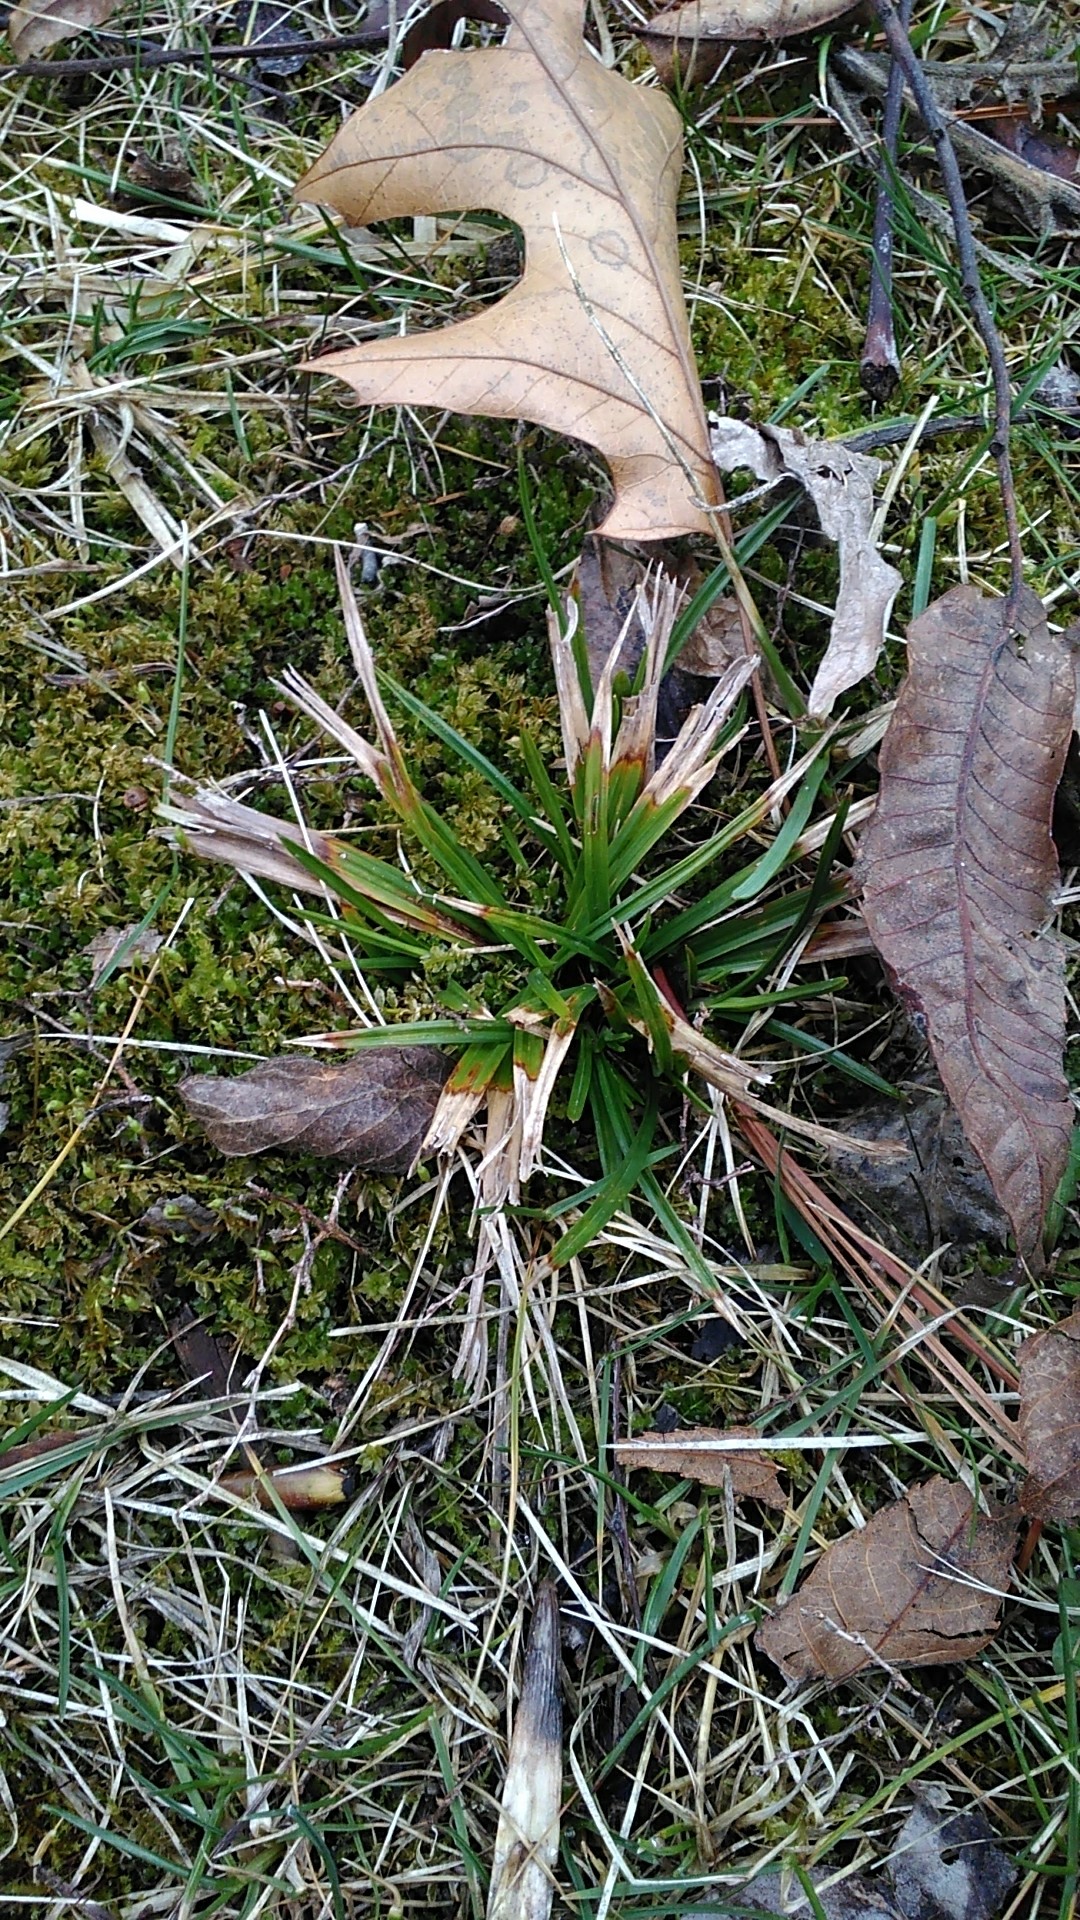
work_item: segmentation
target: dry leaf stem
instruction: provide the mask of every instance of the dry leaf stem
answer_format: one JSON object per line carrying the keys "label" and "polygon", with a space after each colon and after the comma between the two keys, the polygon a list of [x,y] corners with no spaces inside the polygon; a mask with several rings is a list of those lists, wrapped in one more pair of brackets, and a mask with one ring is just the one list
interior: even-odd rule
{"label": "dry leaf stem", "polygon": [[1010,442],[1012,394],[1003,345],[982,286],[960,168],[946,122],[915,53],[899,10],[890,0],[875,0],[875,7],[893,59],[905,78],[924,124],[933,142],[952,218],[961,273],[961,288],[986,349],[992,372],[995,400],[994,432],[990,448],[997,467],[1007,529],[1010,564],[1010,603],[1023,586],[1023,563],[1016,496],[1010,460]]}

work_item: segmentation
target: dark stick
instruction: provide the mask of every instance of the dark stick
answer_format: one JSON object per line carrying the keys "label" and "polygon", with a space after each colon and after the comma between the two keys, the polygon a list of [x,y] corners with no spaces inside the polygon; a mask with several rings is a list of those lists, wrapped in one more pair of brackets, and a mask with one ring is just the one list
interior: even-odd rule
{"label": "dark stick", "polygon": [[300,56],[358,50],[385,43],[388,29],[385,21],[353,33],[319,40],[282,42],[268,39],[245,45],[180,49],[149,47],[135,54],[118,53],[104,56],[55,60],[31,59],[10,67],[0,68],[0,80],[16,77],[67,77],[104,74],[120,71],[140,71],[176,65],[197,66],[258,59],[277,55]]}
{"label": "dark stick", "polygon": [[[885,402],[893,393],[900,380],[900,359],[895,338],[892,292],[893,278],[893,230],[894,212],[892,181],[896,165],[903,94],[903,73],[894,56],[890,63],[882,126],[882,146],[873,225],[872,275],[866,335],[860,363],[860,383],[873,402]],[[900,0],[899,20],[906,33],[910,22],[913,0]]]}
{"label": "dark stick", "polygon": [[875,0],[875,8],[887,39],[891,55],[903,73],[924,124],[933,141],[952,218],[961,273],[961,288],[986,349],[992,372],[995,398],[994,436],[990,446],[997,468],[1007,529],[1011,573],[1009,601],[1013,602],[1023,586],[1023,564],[1015,490],[1010,463],[1011,389],[1002,342],[982,288],[971,225],[960,171],[947,127],[892,0]]}

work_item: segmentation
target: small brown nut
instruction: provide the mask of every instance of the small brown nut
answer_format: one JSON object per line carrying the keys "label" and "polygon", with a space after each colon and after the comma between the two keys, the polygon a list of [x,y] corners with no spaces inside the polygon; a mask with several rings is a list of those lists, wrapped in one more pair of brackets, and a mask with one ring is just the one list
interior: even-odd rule
{"label": "small brown nut", "polygon": [[122,804],[127,808],[134,811],[144,811],[151,805],[151,797],[145,788],[134,784],[123,792],[122,799]]}

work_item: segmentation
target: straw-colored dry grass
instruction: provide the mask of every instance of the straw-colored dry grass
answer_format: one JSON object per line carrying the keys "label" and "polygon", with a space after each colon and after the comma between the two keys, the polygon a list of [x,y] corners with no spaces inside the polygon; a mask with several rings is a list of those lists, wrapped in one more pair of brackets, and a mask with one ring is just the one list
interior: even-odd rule
{"label": "straw-colored dry grass", "polygon": [[[269,685],[291,662],[337,701],[349,688],[329,549],[362,522],[387,562],[364,607],[379,659],[497,759],[527,722],[558,752],[540,589],[520,521],[514,432],[488,423],[358,414],[297,363],[327,341],[448,318],[495,294],[514,273],[512,241],[480,218],[346,242],[288,191],[383,59],[314,60],[274,98],[188,68],[77,81],[8,80],[0,96],[0,544],[8,650],[0,698],[7,1002],[9,1126],[3,1138],[0,1349],[9,1427],[44,1414],[72,1443],[0,1478],[0,1908],[54,1919],[481,1915],[530,1595],[552,1577],[563,1599],[567,1737],[558,1911],[600,1920],[714,1908],[765,1863],[796,1862],[819,1877],[886,1858],[918,1777],[982,1807],[1020,1864],[1011,1917],[1072,1915],[1080,1863],[1074,1535],[1049,1528],[1016,1586],[993,1648],[969,1665],[790,1691],[752,1645],[753,1622],[831,1540],[934,1471],[1007,1498],[1017,1475],[999,1423],[1015,1404],[994,1366],[966,1356],[971,1392],[937,1362],[941,1334],[893,1281],[834,1270],[764,1175],[739,1176],[750,1251],[725,1188],[682,1178],[725,1171],[722,1117],[695,1114],[665,1171],[742,1342],[710,1361],[691,1352],[716,1303],[635,1203],[568,1272],[548,1272],[529,1216],[504,1220],[482,1306],[489,1358],[475,1394],[452,1376],[468,1308],[476,1155],[410,1188],[274,1159],[224,1164],[194,1135],[174,1090],[181,1068],[260,1056],[301,1034],[363,1018],[371,983],[322,956],[243,888],[176,855],[151,830],[165,764],[376,837],[385,825]],[[868,178],[807,68],[773,59],[688,102],[685,265],[702,371],[734,403],[826,433],[865,425],[855,377],[868,272]],[[907,449],[891,492],[884,541],[921,599],[964,575],[1000,585],[1006,564],[992,465],[969,438]],[[959,305],[947,241],[919,200],[901,209],[898,254],[905,415],[978,411],[986,369]],[[791,1502],[783,1516],[654,1476],[619,1481],[609,1446],[669,1407],[688,1422],[747,1423],[767,1407]],[[1021,240],[980,223],[987,273],[1018,385],[1034,384],[1076,332],[1074,243]],[[1043,414],[1018,431],[1017,470],[1032,581],[1064,612],[1080,568],[1073,443]],[[766,623],[804,684],[819,654],[833,564],[794,528],[747,563]],[[219,1487],[261,1436],[278,1460],[327,1456],[350,1467],[348,1504],[319,1517],[262,1510]],[[540,531],[556,569],[573,559],[602,477],[589,457],[527,431],[522,442]],[[875,977],[863,968],[845,992],[790,1014],[893,1076],[911,1064]],[[233,1403],[201,1401],[183,1380],[166,1329],[183,1304],[242,1349]],[[493,858],[500,834],[479,788],[408,726],[410,750],[467,844]],[[982,1332],[999,1358],[1058,1313],[1078,1274],[1071,1217],[1053,1286],[1005,1298]],[[137,16],[123,7],[94,46],[130,46],[138,29],[176,47],[223,27],[219,10],[160,0]],[[86,943],[149,917],[160,949],[95,983]],[[806,1111],[842,1119],[859,1094],[830,1068],[786,1083]],[[139,151],[189,170],[186,205],[131,184]],[[545,1198],[594,1176],[585,1148],[554,1132]],[[956,56],[986,31],[984,14],[940,18],[931,46]],[[857,699],[871,744],[901,655]],[[355,16],[307,4],[288,23],[321,38]],[[420,988],[382,1002],[387,1014],[425,1010]],[[613,14],[618,57],[645,74]],[[796,728],[778,713],[775,740],[786,756]],[[763,777],[750,747],[738,778]]]}

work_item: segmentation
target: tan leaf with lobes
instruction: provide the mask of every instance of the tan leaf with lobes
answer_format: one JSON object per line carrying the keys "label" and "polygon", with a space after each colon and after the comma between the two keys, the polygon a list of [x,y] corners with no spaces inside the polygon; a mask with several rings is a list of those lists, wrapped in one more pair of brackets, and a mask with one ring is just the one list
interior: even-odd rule
{"label": "tan leaf with lobes", "polygon": [[309,363],[312,369],[337,373],[368,405],[430,405],[459,412],[525,419],[584,441],[605,455],[617,495],[601,531],[626,539],[655,539],[709,530],[706,508],[719,498],[681,287],[675,210],[682,163],[681,116],[660,91],[636,87],[600,64],[582,39],[583,0],[511,0],[512,29],[503,48],[427,53],[400,82],[355,112],[297,188],[298,198],[334,207],[355,226],[389,218],[492,208],[518,223],[525,238],[525,270],[519,283],[492,307],[452,326],[368,343]]}
{"label": "tan leaf with lobes", "polygon": [[36,58],[67,39],[104,24],[116,10],[119,0],[26,0],[12,9],[8,24],[8,37],[13,52],[19,60]]}
{"label": "tan leaf with lobes", "polygon": [[848,1534],[828,1547],[796,1594],[757,1629],[756,1643],[792,1681],[819,1678],[845,1680],[873,1665],[892,1667],[962,1661],[982,1650],[999,1626],[1000,1592],[1008,1583],[1016,1531],[1015,1516],[999,1511],[988,1517],[976,1513],[966,1488],[938,1477],[913,1487],[905,1497],[878,1512],[861,1531]]}
{"label": "tan leaf with lobes", "polygon": [[966,585],[952,590],[915,621],[908,634],[908,669],[880,755],[881,790],[877,810],[864,833],[855,869],[867,927],[904,1000],[922,1016],[943,1083],[1013,1229],[1019,1253],[1037,1260],[1043,1219],[1066,1163],[1074,1118],[1062,1064],[1065,1035],[1064,953],[1059,939],[1043,929],[1059,868],[1050,830],[1053,801],[1072,727],[1074,684],[1069,651],[1049,633],[1042,603],[1025,591],[1010,622],[1005,605]]}
{"label": "tan leaf with lobes", "polygon": [[1018,1429],[1030,1473],[1020,1495],[1023,1510],[1043,1520],[1070,1521],[1080,1514],[1080,1310],[1061,1322],[1025,1340],[1019,1351],[1020,1399]]}

